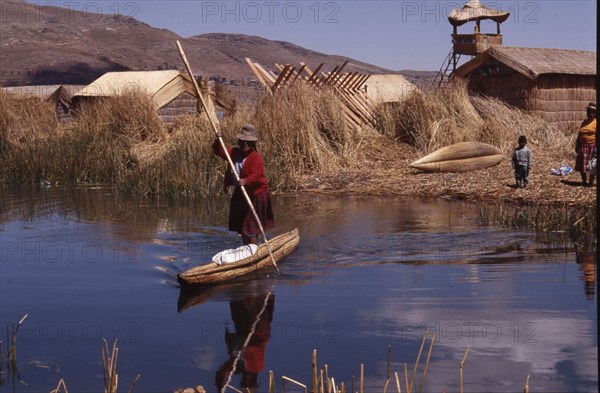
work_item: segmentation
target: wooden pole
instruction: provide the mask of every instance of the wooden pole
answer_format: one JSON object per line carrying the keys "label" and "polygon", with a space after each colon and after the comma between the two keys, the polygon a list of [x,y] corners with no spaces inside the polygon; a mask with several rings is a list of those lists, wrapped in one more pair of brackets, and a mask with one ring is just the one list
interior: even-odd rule
{"label": "wooden pole", "polygon": [[459,370],[459,392],[462,393],[463,393],[463,372],[464,364],[465,362],[470,349],[470,345],[468,345],[464,355],[460,363]]}
{"label": "wooden pole", "polygon": [[[179,41],[177,39],[176,44],[180,54],[195,88],[197,94],[206,113],[213,130],[219,141],[220,145],[224,152],[233,174],[238,182],[240,181],[239,175],[235,169],[235,166],[229,154],[222,138],[212,118],[211,117],[196,80],[194,76],[190,65]],[[250,198],[247,193],[244,186],[240,186],[240,188],[258,225],[262,235],[273,265],[279,276],[280,272],[277,265],[263,227]]]}

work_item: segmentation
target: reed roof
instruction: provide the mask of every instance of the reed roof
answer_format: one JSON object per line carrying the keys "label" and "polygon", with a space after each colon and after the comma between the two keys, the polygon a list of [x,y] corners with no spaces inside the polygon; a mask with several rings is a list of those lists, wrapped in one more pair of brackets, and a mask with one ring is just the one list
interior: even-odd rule
{"label": "reed roof", "polygon": [[596,53],[591,51],[570,50],[562,49],[509,47],[503,46],[494,46],[486,51],[478,55],[455,70],[454,75],[458,77],[465,77],[482,65],[492,59],[494,59],[533,80],[537,79],[541,74],[586,75],[591,76],[596,75]]}
{"label": "reed roof", "polygon": [[492,20],[498,23],[501,23],[507,20],[510,14],[508,11],[503,11],[491,9],[482,5],[479,0],[471,0],[461,9],[455,9],[451,11],[448,17],[449,22],[454,26],[460,26],[470,21],[483,20]]}
{"label": "reed roof", "polygon": [[108,97],[121,95],[129,91],[140,91],[148,95],[155,104],[157,108],[161,108],[169,103],[182,94],[186,92],[196,97],[195,89],[192,82],[187,75],[177,70],[160,70],[158,71],[138,71],[108,72],[75,94],[75,97]]}
{"label": "reed roof", "polygon": [[71,100],[74,94],[84,87],[83,85],[30,85],[28,86],[19,86],[7,87],[1,88],[5,91],[12,94],[17,94],[25,96],[30,96],[37,97],[43,100],[48,100],[61,103],[67,107],[71,107]]}
{"label": "reed roof", "polygon": [[371,75],[364,85],[367,86],[366,93],[372,101],[379,103],[382,102],[397,102],[402,100],[409,93],[416,89],[416,86],[410,82],[403,76],[399,74],[383,74],[379,75]]}

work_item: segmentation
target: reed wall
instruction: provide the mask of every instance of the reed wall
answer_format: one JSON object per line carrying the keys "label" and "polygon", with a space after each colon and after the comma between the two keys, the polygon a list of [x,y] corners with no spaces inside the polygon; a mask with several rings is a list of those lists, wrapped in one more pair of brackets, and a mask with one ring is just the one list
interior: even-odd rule
{"label": "reed wall", "polygon": [[470,75],[468,82],[469,91],[476,94],[499,99],[508,104],[521,109],[561,128],[565,128],[582,121],[585,117],[585,108],[588,102],[596,100],[596,77],[591,75],[542,74],[533,80],[517,72],[502,64],[490,62],[484,65]]}
{"label": "reed wall", "polygon": [[527,105],[527,101],[531,91],[535,86],[535,82],[521,74],[500,63],[494,64],[486,64],[484,68],[470,75],[468,81],[468,87],[469,91],[483,96],[500,99],[509,105],[517,107],[521,109],[526,109]]}
{"label": "reed wall", "polygon": [[586,116],[585,109],[588,102],[596,100],[596,76],[568,75],[542,75],[538,77],[536,85],[530,91],[528,100],[524,109],[530,114],[537,115],[550,123],[554,123],[562,128],[572,125],[574,123],[580,123]]}
{"label": "reed wall", "polygon": [[195,97],[188,93],[183,93],[174,100],[158,110],[158,114],[161,120],[167,125],[173,125],[175,122],[177,116],[184,114],[194,114],[198,112],[198,101]]}

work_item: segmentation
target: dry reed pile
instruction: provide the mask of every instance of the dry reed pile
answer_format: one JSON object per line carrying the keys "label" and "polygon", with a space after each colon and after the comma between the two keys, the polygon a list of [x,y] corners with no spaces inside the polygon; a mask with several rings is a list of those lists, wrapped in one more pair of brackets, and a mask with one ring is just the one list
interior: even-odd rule
{"label": "dry reed pile", "polygon": [[[282,190],[294,189],[298,187],[300,178],[308,173],[328,173],[334,175],[351,162],[364,158],[364,146],[370,136],[378,136],[373,132],[361,131],[347,127],[344,120],[342,104],[332,91],[325,89],[319,90],[311,89],[303,84],[296,84],[280,91],[274,96],[267,97],[260,103],[252,120],[260,131],[261,139],[259,147],[267,159],[267,172],[275,189]],[[370,140],[367,144],[372,145],[374,141]]]}
{"label": "dry reed pile", "polygon": [[[261,138],[257,146],[265,158],[267,174],[274,191],[336,192],[427,197],[443,197],[545,206],[595,206],[595,194],[591,188],[578,187],[577,174],[562,178],[550,175],[550,169],[565,163],[573,166],[576,128],[561,130],[496,100],[469,97],[465,85],[459,82],[431,92],[414,91],[404,102],[380,107],[377,111],[378,128],[350,128],[344,120],[342,105],[332,91],[308,89],[301,84],[282,89],[274,96],[265,98],[252,110],[227,117],[220,126],[227,144],[233,144],[242,124],[252,121],[257,127]],[[90,102],[79,111],[77,121],[67,125],[58,124],[49,107],[42,102],[27,107],[11,95],[0,94],[0,143],[0,181],[15,183],[37,182],[43,179],[64,183],[88,182],[112,184],[117,189],[133,194],[179,196],[206,196],[221,192],[222,177],[227,165],[213,155],[211,147],[214,138],[207,122],[200,116],[180,116],[168,131],[161,122],[151,101],[140,92],[130,92],[121,97]],[[506,160],[495,167],[464,173],[424,173],[408,168],[409,163],[434,150],[460,141],[482,141],[496,146],[506,153]],[[510,187],[514,182],[509,159],[519,134],[527,135],[534,156],[529,189],[517,190]]]}
{"label": "dry reed pile", "polygon": [[479,135],[484,123],[477,111],[470,101],[466,87],[463,83],[449,84],[441,88],[426,93],[416,89],[408,95],[405,101],[391,105],[383,105],[378,112],[379,128],[384,134],[415,147],[422,151],[432,151],[458,142],[480,140]]}
{"label": "dry reed pile", "polygon": [[0,157],[1,161],[0,182],[22,183],[28,180],[18,175],[22,172],[28,173],[28,178],[39,176],[39,169],[37,165],[38,157],[38,152],[46,150],[49,139],[60,137],[59,124],[51,104],[34,97],[19,95],[12,95],[0,90]]}
{"label": "dry reed pile", "polygon": [[507,154],[511,154],[519,135],[523,134],[528,137],[530,145],[545,149],[559,150],[560,153],[568,155],[575,143],[576,129],[561,130],[538,117],[531,116],[495,98],[469,97],[466,85],[463,81],[457,81],[439,89],[426,92],[414,90],[404,102],[381,106],[378,111],[379,129],[383,134],[415,147],[424,154],[455,143],[469,141],[485,142],[498,147]]}
{"label": "dry reed pile", "polygon": [[[211,147],[214,137],[205,116],[182,115],[168,131],[159,119],[153,102],[141,92],[131,90],[122,96],[83,102],[78,110],[76,122],[66,125],[58,125],[50,108],[45,108],[44,114],[55,123],[32,114],[40,109],[25,106],[29,112],[23,113],[16,109],[22,107],[14,97],[3,96],[2,121],[7,131],[2,138],[4,148],[0,178],[3,182],[20,183],[47,181],[51,184],[60,183],[104,183],[131,194],[177,196],[204,196],[220,192],[226,164],[214,156]],[[361,144],[367,134],[346,128],[340,103],[331,91],[314,92],[299,84],[284,90],[275,97],[267,97],[256,107],[256,113],[242,112],[226,118],[220,128],[227,144],[232,144],[243,123],[252,122],[256,124],[260,135],[259,149],[266,158],[267,173],[275,191],[297,189],[300,176],[307,173],[334,173],[363,151]]]}

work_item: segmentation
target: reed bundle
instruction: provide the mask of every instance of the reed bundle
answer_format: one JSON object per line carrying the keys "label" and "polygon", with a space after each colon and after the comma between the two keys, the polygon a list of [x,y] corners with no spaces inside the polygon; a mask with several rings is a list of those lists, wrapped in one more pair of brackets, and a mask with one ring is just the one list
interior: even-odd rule
{"label": "reed bundle", "polygon": [[469,99],[466,87],[461,81],[456,84],[451,84],[437,90],[426,92],[415,90],[408,95],[404,101],[390,105],[381,106],[377,115],[382,133],[424,151],[433,151],[445,146],[464,141],[477,141],[478,133],[484,123]]}
{"label": "reed bundle", "polygon": [[12,94],[0,89],[0,152],[4,151],[9,147],[21,148],[27,145],[46,138],[49,136],[55,136],[59,131],[59,123],[54,112],[53,104],[37,97],[20,94]]}

